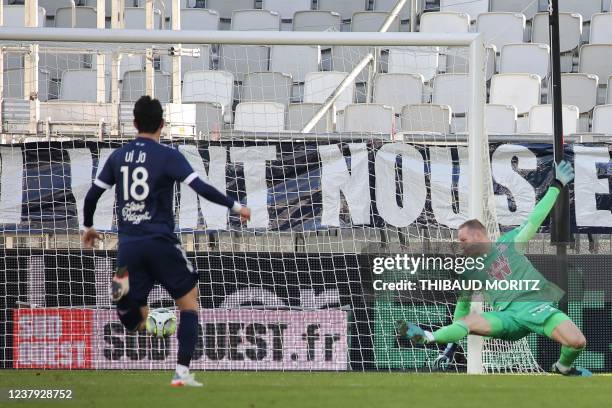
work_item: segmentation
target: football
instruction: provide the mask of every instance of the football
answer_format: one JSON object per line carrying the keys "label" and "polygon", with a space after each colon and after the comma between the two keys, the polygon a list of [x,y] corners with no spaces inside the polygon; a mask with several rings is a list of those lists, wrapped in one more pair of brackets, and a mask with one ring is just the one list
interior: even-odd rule
{"label": "football", "polygon": [[177,319],[175,314],[172,310],[164,308],[161,308],[150,311],[146,321],[146,329],[149,334],[155,337],[168,337],[176,332],[177,323]]}

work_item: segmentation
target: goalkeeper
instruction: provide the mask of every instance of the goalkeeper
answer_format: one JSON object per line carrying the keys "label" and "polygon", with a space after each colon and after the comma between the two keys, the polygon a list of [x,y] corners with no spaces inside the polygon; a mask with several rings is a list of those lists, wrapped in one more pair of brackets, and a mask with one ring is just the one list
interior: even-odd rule
{"label": "goalkeeper", "polygon": [[459,227],[458,235],[461,247],[465,255],[473,257],[485,256],[484,268],[480,270],[474,269],[464,273],[460,279],[478,280],[482,282],[499,280],[539,282],[537,292],[533,287],[523,290],[500,291],[498,287],[484,291],[485,298],[493,307],[493,311],[481,313],[470,313],[470,295],[466,293],[459,297],[455,310],[453,323],[432,332],[426,331],[412,323],[398,321],[398,334],[409,338],[412,342],[422,344],[432,343],[449,344],[441,359],[451,359],[456,347],[455,343],[472,334],[510,341],[516,341],[532,333],[546,336],[561,344],[561,354],[559,359],[552,367],[552,372],[568,376],[591,376],[590,372],[583,368],[573,367],[574,362],[586,346],[586,339],[580,330],[565,313],[553,307],[553,302],[561,298],[564,293],[557,286],[547,280],[537,271],[524,254],[525,245],[534,236],[552,208],[563,187],[574,179],[573,167],[563,160],[556,168],[556,178],[545,195],[525,222],[519,227],[505,234],[493,245],[488,238],[485,227],[477,220],[467,221]]}

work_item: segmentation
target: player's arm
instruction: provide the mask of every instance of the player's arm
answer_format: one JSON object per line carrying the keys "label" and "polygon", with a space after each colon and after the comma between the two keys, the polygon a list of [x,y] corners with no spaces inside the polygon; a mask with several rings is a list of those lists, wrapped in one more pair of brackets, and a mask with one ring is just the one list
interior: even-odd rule
{"label": "player's arm", "polygon": [[537,204],[528,218],[520,227],[515,239],[516,244],[525,245],[537,232],[552,209],[563,187],[574,179],[574,171],[571,165],[567,161],[562,161],[556,168],[556,177],[552,184],[544,196]]}
{"label": "player's arm", "polygon": [[240,214],[241,218],[245,220],[250,220],[250,209],[241,205],[240,203],[235,201],[230,197],[222,193],[212,186],[203,181],[193,169],[185,157],[177,151],[173,151],[170,159],[167,164],[167,173],[177,181],[186,184],[191,188],[199,195],[207,200],[216,204],[224,206],[230,209],[234,212]]}
{"label": "player's arm", "polygon": [[112,154],[106,162],[102,170],[96,179],[95,179],[85,197],[83,211],[85,232],[83,236],[83,245],[87,248],[92,248],[96,240],[101,238],[93,226],[93,219],[98,201],[104,192],[112,187],[115,183],[114,174],[112,170]]}

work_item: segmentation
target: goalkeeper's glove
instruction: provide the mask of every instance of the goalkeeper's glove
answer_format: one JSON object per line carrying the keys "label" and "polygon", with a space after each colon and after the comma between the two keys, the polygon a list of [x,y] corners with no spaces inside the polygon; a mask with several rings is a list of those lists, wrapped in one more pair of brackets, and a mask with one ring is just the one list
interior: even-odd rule
{"label": "goalkeeper's glove", "polygon": [[563,159],[559,164],[555,166],[555,179],[564,187],[573,180],[575,175],[574,170],[571,164]]}
{"label": "goalkeeper's glove", "polygon": [[454,355],[458,348],[458,344],[454,343],[449,343],[443,352],[443,353],[438,356],[434,362],[433,365],[434,370],[439,371],[446,371],[448,367],[454,360]]}

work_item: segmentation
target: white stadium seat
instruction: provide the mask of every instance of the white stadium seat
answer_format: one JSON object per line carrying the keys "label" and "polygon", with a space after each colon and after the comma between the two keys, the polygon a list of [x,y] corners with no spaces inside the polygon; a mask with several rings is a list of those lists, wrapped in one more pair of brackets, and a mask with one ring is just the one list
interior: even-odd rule
{"label": "white stadium seat", "polygon": [[470,87],[469,74],[440,74],[435,77],[433,81],[433,88],[432,103],[440,105],[447,105],[451,107],[453,114],[460,115],[467,113],[470,96]]}
{"label": "white stadium seat", "polygon": [[[367,11],[355,12],[351,21],[351,32],[378,32],[386,20],[389,16],[389,13],[385,12]],[[396,18],[386,32],[400,32],[400,20]]]}
{"label": "white stadium seat", "polygon": [[[306,74],[304,89],[304,103],[324,103],[327,99],[347,76],[347,72],[335,72],[314,72]],[[355,88],[354,82],[345,89],[335,103],[336,110],[340,111],[344,109],[346,105],[353,103]]]}
{"label": "white stadium seat", "polygon": [[311,0],[263,0],[262,9],[277,12],[280,16],[282,20],[293,20],[294,13],[298,11],[309,10],[311,9]]}
{"label": "white stadium seat", "polygon": [[220,18],[218,12],[214,10],[195,8],[187,8],[185,9],[181,9],[181,30],[209,30],[213,31],[219,29],[219,24]]}
{"label": "white stadium seat", "polygon": [[[10,69],[3,72],[3,85],[4,85],[2,97],[5,99],[25,99],[24,90],[24,71],[22,67],[18,69]],[[46,102],[49,98],[49,87],[51,78],[48,72],[44,70],[39,70],[38,77],[38,99],[42,102]]]}
{"label": "white stadium seat", "polygon": [[196,133],[209,134],[212,132],[218,132],[223,129],[224,117],[224,110],[221,104],[209,102],[198,102],[196,103],[187,103],[195,105],[196,111]]}
{"label": "white stadium seat", "polygon": [[599,80],[597,76],[583,73],[567,73],[562,75],[562,95],[564,104],[577,106],[581,114],[590,112],[595,106],[597,102],[597,95]]}
{"label": "white stadium seat", "polygon": [[228,20],[232,18],[232,12],[236,10],[251,9],[255,7],[254,0],[206,0],[206,7],[209,9],[216,10],[222,20],[223,19]]}
{"label": "white stadium seat", "polygon": [[421,17],[420,28],[420,32],[435,33],[465,33],[469,32],[470,26],[470,16],[464,13],[448,12],[429,12],[423,14]]}
{"label": "white stadium seat", "polygon": [[[553,134],[553,120],[552,105],[538,105],[532,107],[529,114],[529,132],[534,133]],[[563,135],[576,134],[578,129],[579,111],[576,106],[568,105],[563,105],[562,109],[563,127]]]}
{"label": "white stadium seat", "polygon": [[[172,16],[172,0],[154,0],[154,7],[159,9],[164,19],[171,20]],[[196,0],[179,0],[179,8],[182,9],[193,8],[196,4]],[[136,7],[145,7],[146,1],[148,0],[136,0]],[[126,1],[126,5],[129,3]]]}
{"label": "white stadium seat", "polygon": [[498,74],[493,76],[490,87],[490,104],[512,105],[517,108],[517,113],[520,115],[530,112],[531,107],[540,103],[541,79],[539,76],[531,74]]}
{"label": "white stadium seat", "polygon": [[[44,8],[46,13],[45,13],[47,17],[54,17],[56,14],[56,10],[60,8],[69,7],[75,7],[75,0],[38,0],[38,6]],[[95,4],[90,4],[97,0],[89,0],[88,6],[95,6]],[[5,14],[6,12],[6,5],[5,7]]]}
{"label": "white stadium seat", "polygon": [[344,132],[364,132],[386,134],[393,134],[395,131],[395,117],[393,108],[382,104],[351,104],[346,106],[344,113]]}
{"label": "white stadium seat", "polygon": [[403,108],[401,114],[401,128],[402,132],[417,133],[439,133],[446,134],[450,132],[450,128],[452,112],[450,107],[445,105],[421,104],[408,105]]}
{"label": "white stadium seat", "polygon": [[321,11],[299,11],[294,14],[293,23],[293,31],[312,31],[316,32],[325,31],[341,31],[341,19],[338,13],[330,11]]}
{"label": "white stadium seat", "polygon": [[[59,95],[58,99],[66,101],[97,102],[97,70],[70,70],[64,72],[62,78]],[[110,75],[106,74],[105,76],[105,102],[110,101]]]}
{"label": "white stadium seat", "polygon": [[[561,31],[560,32],[560,48],[562,53],[574,50],[579,46],[582,34],[582,18],[579,14],[573,13],[560,13],[559,15]],[[540,43],[549,44],[549,13],[539,13],[534,17],[532,31],[532,43]]]}
{"label": "white stadium seat", "polygon": [[270,51],[270,70],[276,72],[282,72],[290,75],[295,83],[304,83],[306,73],[318,71],[321,63],[321,52],[319,46],[293,46],[273,45]]}
{"label": "white stadium seat", "polygon": [[576,13],[582,15],[584,22],[589,22],[594,14],[602,12],[602,0],[559,0],[559,12]]}
{"label": "white stadium seat", "polygon": [[238,99],[242,102],[276,102],[284,105],[288,105],[290,101],[293,81],[290,75],[277,72],[258,72],[256,73],[250,73],[245,75],[242,86],[240,89],[240,96]]}
{"label": "white stadium seat", "polygon": [[340,15],[342,20],[350,20],[355,12],[362,11],[366,11],[366,2],[363,0],[318,0],[318,10],[332,11],[336,12]]}
{"label": "white stadium seat", "polygon": [[419,104],[423,102],[424,82],[423,75],[417,74],[385,73],[386,74],[377,74],[374,81],[373,102],[386,105],[393,107],[395,112],[399,114],[405,105]]}
{"label": "white stadium seat", "polygon": [[531,20],[538,11],[538,1],[530,0],[490,0],[490,11],[495,12],[508,12],[521,13],[525,15],[528,20]]}
{"label": "white stadium seat", "polygon": [[[182,77],[184,77],[185,73],[189,71],[197,71],[210,69],[211,50],[211,46],[207,45],[186,44],[182,44],[182,48],[193,49],[199,49],[200,53],[200,57],[184,56],[181,57],[181,69]],[[162,70],[171,71],[171,62],[169,58],[165,58],[161,60],[164,62],[164,66],[162,66]]]}
{"label": "white stadium seat", "polygon": [[504,12],[493,12],[489,13],[483,13],[478,16],[476,26],[476,31],[483,34],[485,42],[496,47],[498,52],[501,52],[502,47],[508,44],[519,43],[524,42],[524,33],[526,25],[526,19],[524,15],[520,13]]}
{"label": "white stadium seat", "polygon": [[603,82],[612,75],[612,64],[609,62],[612,61],[612,44],[592,44],[588,45],[582,45],[580,52],[579,72],[597,75]]}
{"label": "white stadium seat", "polygon": [[[25,27],[25,16],[24,11],[25,7],[22,5],[3,5],[3,27],[9,27],[18,28]],[[39,7],[38,20],[38,27],[44,27],[46,18],[46,13],[44,8]]]}
{"label": "white stadium seat", "polygon": [[503,47],[501,51],[501,60],[499,73],[521,73],[534,74],[539,76],[543,79],[548,77],[550,57],[550,49],[548,45],[543,44],[520,43],[522,44],[509,44]]}
{"label": "white stadium seat", "polygon": [[495,134],[508,135],[515,134],[517,129],[517,111],[514,106],[510,105],[487,104],[485,107],[485,127],[487,134]]}
{"label": "white stadium seat", "polygon": [[598,14],[593,14],[590,29],[590,37],[589,41],[591,45],[592,44],[612,43],[612,13],[602,13]]}
{"label": "white stadium seat", "polygon": [[234,126],[234,130],[248,132],[279,132],[284,130],[285,126],[285,105],[273,102],[242,102],[237,105],[235,115]]}
{"label": "white stadium seat", "polygon": [[[379,11],[390,12],[394,7],[397,3],[397,0],[374,0],[373,11]],[[399,15],[401,21],[409,21],[411,12],[412,1],[406,1],[405,5],[400,12]],[[418,16],[421,12],[423,8],[423,0],[417,0],[417,6],[416,15]]]}
{"label": "white stadium seat", "polygon": [[[309,121],[319,110],[324,105],[319,103],[297,103],[288,105],[286,129],[300,132]],[[334,114],[334,109],[330,109],[316,125],[312,130],[313,133],[327,133],[332,123],[332,118]]]}
{"label": "white stadium seat", "polygon": [[[121,86],[121,102],[134,102],[142,96],[146,94],[146,75],[145,71],[129,71],[125,73]],[[171,79],[169,74],[159,72],[155,72],[154,77],[154,97],[164,104],[170,101]]]}
{"label": "white stadium seat", "polygon": [[607,87],[607,93],[605,101],[607,101],[604,103],[611,104],[612,104],[612,76],[610,76],[609,78],[608,76]]}
{"label": "white stadium seat", "polygon": [[425,81],[429,81],[437,74],[438,70],[440,57],[438,49],[434,47],[427,48],[423,47],[404,47],[400,48],[390,48],[388,58],[388,73],[400,73],[419,74],[423,75]]}
{"label": "white stadium seat", "polygon": [[593,117],[592,132],[601,134],[612,135],[612,103],[607,105],[599,105],[594,108]]}
{"label": "white stadium seat", "polygon": [[231,30],[236,31],[280,31],[280,18],[278,13],[271,11],[250,9],[252,10],[236,10],[232,13]]}
{"label": "white stadium seat", "polygon": [[202,71],[193,71],[185,73],[182,90],[182,102],[189,102],[217,103],[223,106],[226,122],[231,122],[231,110],[234,98],[234,78],[231,73],[222,71],[210,71],[204,70]]}
{"label": "white stadium seat", "polygon": [[[75,7],[74,9],[70,7],[71,8],[59,8],[56,10],[55,21],[55,27],[62,28],[97,28],[97,10],[91,7]],[[74,22],[73,19],[73,11],[74,13]]]}
{"label": "white stadium seat", "polygon": [[[124,15],[125,19],[125,29],[146,29],[146,9],[138,7],[125,7],[125,11]],[[154,16],[153,29],[162,29],[162,21],[161,14],[160,10],[156,9],[154,11]]]}
{"label": "white stadium seat", "polygon": [[470,16],[471,20],[475,21],[481,13],[485,13],[489,11],[489,0],[473,0],[469,1],[461,0],[440,0],[440,11],[448,11],[465,13]]}

